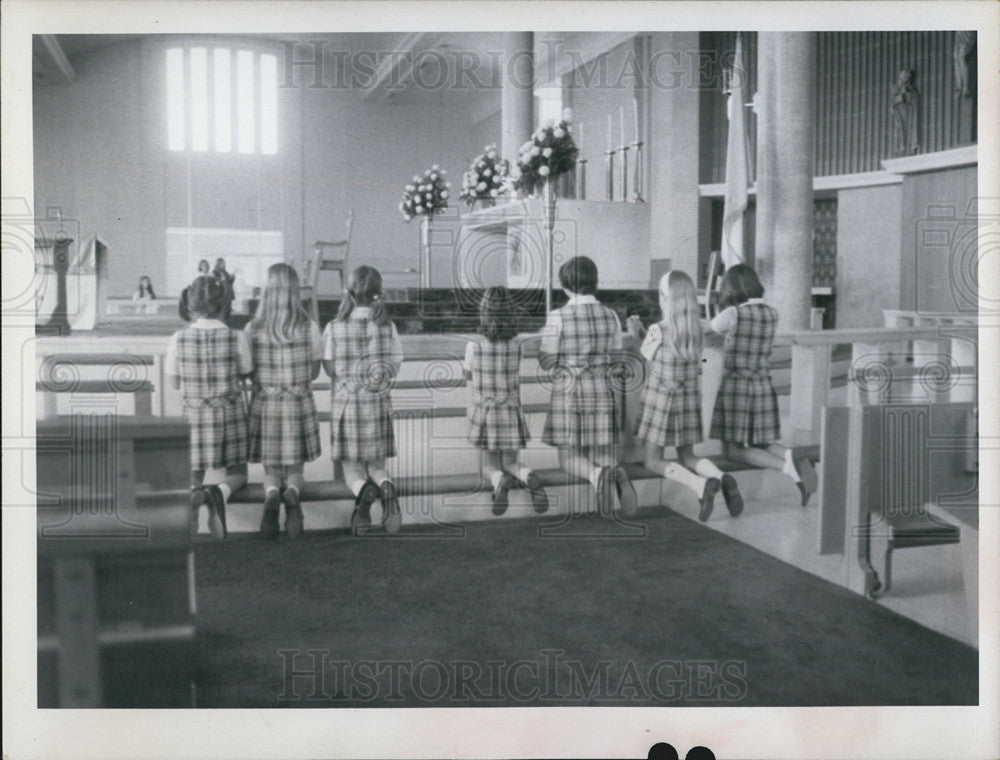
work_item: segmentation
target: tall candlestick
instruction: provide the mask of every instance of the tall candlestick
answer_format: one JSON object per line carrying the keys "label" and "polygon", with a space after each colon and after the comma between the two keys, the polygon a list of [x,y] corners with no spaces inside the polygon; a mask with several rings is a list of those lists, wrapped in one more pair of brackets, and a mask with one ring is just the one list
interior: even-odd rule
{"label": "tall candlestick", "polygon": [[579,127],[579,140],[578,151],[581,155],[583,153],[584,143],[584,126],[582,122],[580,122]]}
{"label": "tall candlestick", "polygon": [[635,95],[633,99],[633,105],[635,128],[635,142],[639,142],[639,122],[638,95]]}
{"label": "tall candlestick", "polygon": [[609,152],[613,150],[612,141],[612,121],[611,116],[609,113],[607,116],[607,146],[606,151]]}
{"label": "tall candlestick", "polygon": [[634,189],[634,193],[632,198],[633,202],[644,202],[642,184],[643,161],[642,160],[642,149],[644,142],[637,140],[633,145],[635,149]]}
{"label": "tall candlestick", "polygon": [[606,200],[610,201],[614,201],[614,160],[615,152],[612,148],[605,152],[606,158],[605,174],[606,186]]}
{"label": "tall candlestick", "polygon": [[620,145],[624,146],[626,145],[625,138],[625,132],[624,109],[621,105],[619,110],[620,122]]}
{"label": "tall candlestick", "polygon": [[629,201],[629,196],[628,165],[629,161],[628,158],[629,146],[623,145],[620,150],[621,156],[622,171],[621,176],[621,201]]}

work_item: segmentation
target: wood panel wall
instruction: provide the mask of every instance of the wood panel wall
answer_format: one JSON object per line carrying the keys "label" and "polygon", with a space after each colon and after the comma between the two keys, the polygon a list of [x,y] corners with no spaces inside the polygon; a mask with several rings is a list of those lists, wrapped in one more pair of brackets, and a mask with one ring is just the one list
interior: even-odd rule
{"label": "wood panel wall", "polygon": [[[938,151],[975,143],[975,98],[956,98],[953,55],[956,31],[926,31],[904,32],[882,31],[878,32],[818,32],[817,45],[816,177],[879,170],[881,160],[893,157],[891,104],[892,90],[901,68],[913,69],[913,83],[919,93],[918,116],[918,140],[920,153]],[[708,148],[703,155],[701,182],[724,182],[727,133],[726,98],[721,90],[721,69],[733,61],[736,32],[707,32],[702,34],[705,67],[701,83],[705,100],[703,133],[708,139]],[[750,93],[757,91],[756,63],[757,33],[743,33]],[[752,155],[756,146],[756,119],[749,110],[748,128]],[[975,83],[975,52],[969,58],[970,72]]]}

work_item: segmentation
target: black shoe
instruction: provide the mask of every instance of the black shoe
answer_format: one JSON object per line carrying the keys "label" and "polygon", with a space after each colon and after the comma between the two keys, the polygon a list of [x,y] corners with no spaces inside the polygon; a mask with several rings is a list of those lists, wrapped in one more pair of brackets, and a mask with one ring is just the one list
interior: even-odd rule
{"label": "black shoe", "polygon": [[801,504],[802,507],[806,507],[811,498],[812,492],[808,490],[808,489],[803,482],[799,481],[796,485],[800,492]]}
{"label": "black shoe", "polygon": [[395,534],[400,530],[402,523],[402,518],[398,498],[394,484],[391,481],[387,480],[382,483],[380,492],[383,508],[383,525],[387,533],[391,534]]}
{"label": "black shoe", "polygon": [[508,505],[508,493],[510,489],[515,487],[516,484],[513,478],[507,473],[503,473],[497,485],[494,487],[492,495],[492,513],[496,516],[502,515],[507,511]]}
{"label": "black shoe", "polygon": [[721,481],[721,485],[727,509],[732,517],[738,516],[743,510],[743,499],[738,487],[737,482],[733,476],[727,473],[722,476]]}
{"label": "black shoe", "polygon": [[800,481],[796,483],[799,488],[802,499],[801,505],[805,507],[808,503],[810,496],[818,489],[818,478],[812,463],[807,457],[801,457],[793,460],[793,464]]}
{"label": "black shoe", "polygon": [[295,539],[302,536],[304,524],[304,516],[301,508],[299,492],[297,488],[285,488],[282,499],[285,505],[285,524],[287,533],[290,539]]}
{"label": "black shoe", "polygon": [[638,505],[638,500],[636,491],[623,467],[619,466],[614,469],[613,475],[622,512],[627,517],[632,517],[637,513]]}
{"label": "black shoe", "polygon": [[351,518],[351,525],[352,531],[356,534],[363,532],[372,525],[370,511],[371,505],[380,498],[380,490],[371,480],[367,480],[355,500],[356,506]]}
{"label": "black shoe", "polygon": [[269,490],[266,495],[264,503],[264,509],[260,527],[260,534],[263,539],[268,540],[274,540],[277,536],[279,532],[279,509],[281,498],[279,492],[275,490]]}
{"label": "black shoe", "polygon": [[209,520],[208,518],[209,529],[213,537],[219,540],[225,539],[227,535],[226,518],[225,510],[226,510],[225,500],[221,491],[218,485],[211,485],[204,488],[206,500],[209,510]]}
{"label": "black shoe", "polygon": [[519,485],[530,492],[532,505],[537,514],[541,514],[546,512],[549,507],[549,503],[547,495],[536,473],[530,471],[526,481],[519,481]]}
{"label": "black shoe", "polygon": [[613,512],[613,507],[615,487],[615,480],[613,467],[608,466],[601,468],[598,482],[597,491],[597,502],[598,514],[603,517],[610,517]]}
{"label": "black shoe", "polygon": [[702,496],[699,501],[700,507],[698,517],[701,522],[706,522],[711,515],[714,508],[714,500],[717,493],[721,487],[721,481],[716,478],[708,478],[704,484]]}

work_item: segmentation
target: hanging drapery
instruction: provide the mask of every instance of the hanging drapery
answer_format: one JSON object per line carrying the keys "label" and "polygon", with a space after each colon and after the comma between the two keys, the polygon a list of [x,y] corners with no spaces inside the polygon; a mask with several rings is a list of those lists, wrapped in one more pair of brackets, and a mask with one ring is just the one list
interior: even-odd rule
{"label": "hanging drapery", "polygon": [[726,269],[744,261],[743,220],[748,201],[749,173],[747,136],[745,126],[745,111],[747,80],[743,59],[742,38],[737,34],[735,56],[731,79],[731,86],[728,98],[728,117],[729,123],[727,148],[725,192],[721,256]]}

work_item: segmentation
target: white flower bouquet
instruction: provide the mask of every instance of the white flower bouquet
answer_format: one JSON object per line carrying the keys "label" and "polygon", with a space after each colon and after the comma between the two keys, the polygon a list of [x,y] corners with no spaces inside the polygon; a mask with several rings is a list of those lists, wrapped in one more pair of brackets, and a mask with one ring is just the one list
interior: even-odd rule
{"label": "white flower bouquet", "polygon": [[463,178],[463,188],[460,197],[468,206],[472,206],[476,200],[495,199],[505,192],[505,180],[508,175],[507,161],[500,160],[496,145],[489,145],[484,148],[484,152],[476,157]]}
{"label": "white flower bouquet", "polygon": [[556,179],[574,168],[579,153],[572,136],[572,128],[568,120],[564,119],[557,124],[551,122],[535,132],[532,139],[521,145],[517,167],[519,172],[514,185],[520,193],[532,194],[544,185],[546,181]]}
{"label": "white flower bouquet", "polygon": [[406,185],[403,195],[403,199],[399,205],[399,209],[407,222],[418,216],[426,216],[431,217],[447,208],[450,191],[451,183],[445,179],[447,172],[435,164],[422,175],[415,175],[410,183]]}

